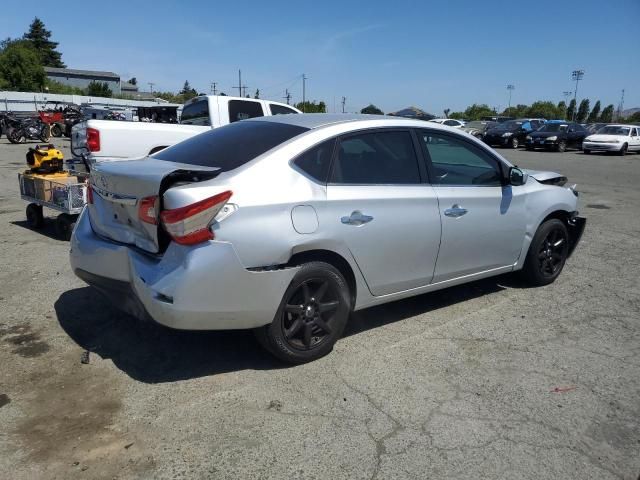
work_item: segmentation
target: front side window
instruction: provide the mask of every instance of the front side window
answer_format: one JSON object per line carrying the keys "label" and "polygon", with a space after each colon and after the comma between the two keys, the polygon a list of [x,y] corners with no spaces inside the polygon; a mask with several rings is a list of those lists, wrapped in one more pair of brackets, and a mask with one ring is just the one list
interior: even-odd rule
{"label": "front side window", "polygon": [[272,115],[289,114],[297,114],[298,112],[291,108],[287,107],[283,105],[273,104],[269,104],[270,109]]}
{"label": "front side window", "polygon": [[331,175],[331,183],[342,184],[421,184],[418,162],[410,131],[378,131],[369,133],[362,133],[340,139],[337,153]]}
{"label": "front side window", "polygon": [[232,123],[238,121],[257,117],[261,117],[264,115],[261,103],[256,101],[234,100],[230,100],[228,105],[229,111],[229,121]]}
{"label": "front side window", "polygon": [[479,148],[463,140],[447,135],[426,131],[421,131],[418,136],[431,163],[432,179],[433,184],[463,186],[502,186],[502,175],[498,161]]}
{"label": "front side window", "polygon": [[194,102],[183,107],[180,124],[193,125],[209,126],[211,125],[210,121],[208,99],[205,99]]}
{"label": "front side window", "polygon": [[336,138],[326,141],[310,149],[303,153],[294,161],[294,165],[312,178],[321,183],[326,184],[327,180]]}
{"label": "front side window", "polygon": [[444,124],[448,126],[452,126],[454,127],[459,125],[459,123],[453,120],[447,120],[443,122],[445,123]]}

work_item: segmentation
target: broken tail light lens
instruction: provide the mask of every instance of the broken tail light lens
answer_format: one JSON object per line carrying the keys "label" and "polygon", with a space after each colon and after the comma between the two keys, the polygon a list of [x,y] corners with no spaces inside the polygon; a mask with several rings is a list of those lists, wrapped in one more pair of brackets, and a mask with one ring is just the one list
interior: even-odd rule
{"label": "broken tail light lens", "polygon": [[180,208],[162,211],[160,215],[162,225],[166,231],[176,243],[183,245],[194,245],[205,241],[214,239],[214,233],[209,229],[210,225],[216,216],[228,201],[232,195],[232,191],[226,191],[192,204]]}
{"label": "broken tail light lens", "polygon": [[148,224],[157,225],[158,221],[158,212],[159,196],[149,196],[141,199],[139,203],[138,210],[138,216],[140,220]]}

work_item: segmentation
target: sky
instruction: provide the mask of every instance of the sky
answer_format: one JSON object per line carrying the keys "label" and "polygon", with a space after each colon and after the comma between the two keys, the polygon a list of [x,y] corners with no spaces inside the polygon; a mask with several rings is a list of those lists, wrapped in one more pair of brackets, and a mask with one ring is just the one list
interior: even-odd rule
{"label": "sky", "polygon": [[142,90],[149,90],[148,82],[154,82],[154,90],[179,92],[186,79],[199,92],[210,93],[212,81],[225,94],[237,94],[238,70],[242,69],[242,80],[252,95],[260,88],[261,97],[282,101],[287,88],[294,102],[302,100],[302,73],[307,75],[306,87],[307,99],[326,101],[329,111],[341,111],[341,97],[346,97],[346,111],[355,112],[372,102],[387,113],[413,105],[440,116],[445,108],[458,111],[473,103],[484,103],[503,110],[509,102],[508,84],[514,85],[512,105],[540,100],[561,101],[564,92],[576,89],[570,73],[578,68],[586,71],[578,89],[578,97],[617,106],[625,88],[625,108],[640,107],[640,0],[539,0],[535,1],[469,0],[385,0],[261,1],[223,2],[192,0],[140,0],[97,2],[66,0],[54,9],[50,1],[31,0],[25,4],[1,0],[0,38],[21,36],[36,15],[44,21],[69,68],[114,71],[124,79],[136,76]]}

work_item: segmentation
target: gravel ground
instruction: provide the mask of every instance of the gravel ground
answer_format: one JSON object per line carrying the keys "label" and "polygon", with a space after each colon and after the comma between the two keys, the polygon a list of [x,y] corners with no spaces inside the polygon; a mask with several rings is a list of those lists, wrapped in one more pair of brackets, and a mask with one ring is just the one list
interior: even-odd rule
{"label": "gravel ground", "polygon": [[[68,244],[55,238],[52,224],[40,233],[26,228],[23,202],[18,195],[16,173],[23,168],[26,147],[11,145],[2,137],[0,147],[0,470],[14,479],[247,478],[353,479],[372,478],[637,479],[640,472],[640,248],[640,154],[623,157],[504,150],[505,155],[522,167],[561,171],[580,187],[582,211],[588,218],[587,230],[579,247],[555,285],[534,289],[525,288],[507,275],[363,311],[353,316],[346,335],[328,357],[304,366],[284,367],[262,352],[249,332],[192,333],[171,331],[122,316],[71,273],[67,260]],[[84,350],[91,351],[89,364],[80,363]],[[68,154],[68,141],[59,139],[56,143]]]}

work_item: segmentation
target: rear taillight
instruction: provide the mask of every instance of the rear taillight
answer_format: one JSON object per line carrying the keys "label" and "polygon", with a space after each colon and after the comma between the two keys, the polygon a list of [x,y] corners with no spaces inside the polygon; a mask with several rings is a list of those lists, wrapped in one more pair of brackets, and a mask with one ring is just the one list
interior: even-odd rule
{"label": "rear taillight", "polygon": [[86,128],[86,141],[87,147],[89,151],[94,152],[100,151],[100,134],[99,130],[92,128]]}
{"label": "rear taillight", "polygon": [[86,188],[86,193],[87,203],[89,204],[94,204],[93,189],[90,182],[91,181],[87,181]]}
{"label": "rear taillight", "polygon": [[174,241],[179,244],[186,245],[192,245],[214,239],[214,235],[209,227],[215,217],[228,201],[232,195],[232,191],[226,191],[219,194],[187,206],[161,212],[160,217],[164,228]]}
{"label": "rear taillight", "polygon": [[156,196],[149,197],[141,198],[138,208],[138,215],[140,220],[146,223],[157,225],[158,221],[158,210],[159,198]]}

